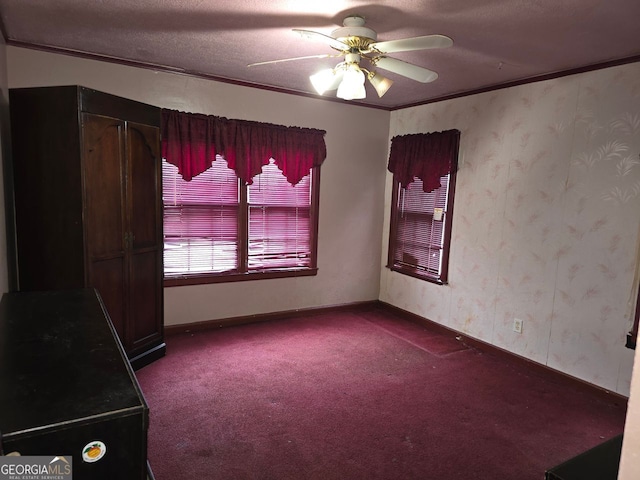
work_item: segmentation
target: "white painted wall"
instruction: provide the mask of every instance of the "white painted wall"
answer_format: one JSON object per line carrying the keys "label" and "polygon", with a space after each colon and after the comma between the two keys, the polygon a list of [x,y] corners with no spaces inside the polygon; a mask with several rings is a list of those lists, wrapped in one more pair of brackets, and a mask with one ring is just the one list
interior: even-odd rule
{"label": "white painted wall", "polygon": [[[382,269],[380,299],[512,352],[623,395],[628,395],[634,353],[623,346],[632,318],[631,298],[640,216],[640,63],[636,63],[397,111],[391,115],[390,136],[455,128],[461,130],[460,167],[456,189],[448,286],[438,286]],[[389,220],[391,178],[388,174],[382,256],[386,255]],[[512,332],[513,318],[524,319],[523,334]]]}
{"label": "white painted wall", "polygon": [[318,261],[318,276],[182,287],[165,288],[165,325],[172,325],[255,314],[344,304],[377,299],[379,286],[379,254],[381,246],[385,172],[389,119],[389,112],[261,90],[184,76],[14,47],[8,47],[9,87],[20,87],[77,84],[166,108],[277,124],[326,129],[327,158],[321,169],[321,178]]}

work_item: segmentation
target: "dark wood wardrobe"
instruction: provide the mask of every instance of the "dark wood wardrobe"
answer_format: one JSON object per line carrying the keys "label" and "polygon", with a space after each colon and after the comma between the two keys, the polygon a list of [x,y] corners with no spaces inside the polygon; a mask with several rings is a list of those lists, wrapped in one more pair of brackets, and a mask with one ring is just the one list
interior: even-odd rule
{"label": "dark wood wardrobe", "polygon": [[16,289],[20,291],[55,290],[94,287],[99,293],[134,368],[138,368],[163,355],[165,351],[163,328],[163,259],[160,121],[160,108],[78,86],[10,89],[13,186],[16,252],[12,259]]}

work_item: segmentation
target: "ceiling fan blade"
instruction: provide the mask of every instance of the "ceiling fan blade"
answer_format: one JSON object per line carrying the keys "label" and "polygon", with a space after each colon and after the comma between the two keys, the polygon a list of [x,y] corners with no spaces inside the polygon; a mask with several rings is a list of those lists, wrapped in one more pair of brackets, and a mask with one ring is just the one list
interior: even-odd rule
{"label": "ceiling fan blade", "polygon": [[443,35],[429,35],[417,37],[378,42],[372,44],[368,47],[374,49],[382,53],[392,53],[416,50],[450,47],[453,43],[452,39]]}
{"label": "ceiling fan blade", "polygon": [[438,79],[438,74],[437,73],[422,67],[389,57],[377,57],[371,60],[371,62],[378,67],[398,74],[423,83],[428,83]]}
{"label": "ceiling fan blade", "polygon": [[327,44],[333,48],[341,51],[344,50],[349,50],[349,46],[346,44],[327,35],[317,32],[308,30],[296,29],[292,30],[297,33],[302,37],[306,39],[320,41]]}
{"label": "ceiling fan blade", "polygon": [[338,57],[342,56],[338,54],[320,54],[318,55],[314,55],[297,57],[281,59],[268,61],[258,62],[247,65],[248,67],[264,65],[293,61],[308,59]]}

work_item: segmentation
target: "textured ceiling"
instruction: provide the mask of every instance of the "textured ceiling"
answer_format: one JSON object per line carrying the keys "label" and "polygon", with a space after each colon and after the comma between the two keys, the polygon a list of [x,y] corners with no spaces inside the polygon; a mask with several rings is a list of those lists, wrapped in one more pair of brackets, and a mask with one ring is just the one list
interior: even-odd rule
{"label": "textured ceiling", "polygon": [[[397,53],[390,56],[439,72],[439,78],[431,83],[424,84],[387,72],[383,74],[396,82],[382,99],[367,84],[367,98],[357,103],[388,109],[393,109],[446,97],[597,65],[640,60],[640,0],[407,0],[371,2],[328,0],[135,0],[0,0],[0,15],[7,44],[81,53],[163,69],[177,70],[196,75],[316,96],[307,76],[323,68],[335,66],[337,59],[309,59],[247,68],[248,63],[335,52],[323,43],[302,38],[290,29],[297,28],[328,34],[341,25],[344,17],[351,14],[364,15],[368,26],[377,32],[379,41],[434,34],[448,35],[455,42],[451,48]],[[325,95],[334,98],[335,91]]]}

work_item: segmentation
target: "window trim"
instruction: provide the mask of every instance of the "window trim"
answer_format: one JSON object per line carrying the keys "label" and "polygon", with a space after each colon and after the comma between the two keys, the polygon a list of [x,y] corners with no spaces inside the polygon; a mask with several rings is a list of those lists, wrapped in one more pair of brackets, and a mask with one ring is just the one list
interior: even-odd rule
{"label": "window trim", "polygon": [[174,275],[167,277],[163,275],[163,286],[168,287],[245,281],[308,276],[316,276],[318,271],[317,261],[320,188],[320,165],[311,168],[311,184],[310,227],[310,267],[296,267],[246,271],[248,242],[248,204],[247,185],[243,186],[240,190],[239,232],[240,240],[238,245],[239,267],[245,270],[241,272],[201,273]]}
{"label": "window trim", "polygon": [[263,271],[256,271],[241,273],[234,272],[230,273],[210,274],[193,274],[164,278],[163,282],[165,287],[221,283],[270,279],[309,276],[313,276],[317,275],[318,267],[308,268],[299,268],[287,270],[287,269]]}
{"label": "window trim", "polygon": [[435,284],[440,285],[444,285],[448,284],[449,263],[451,244],[451,238],[457,168],[453,168],[449,175],[448,195],[445,215],[445,222],[443,234],[442,265],[440,275],[436,276],[425,271],[395,263],[394,256],[397,240],[397,232],[399,216],[399,212],[397,207],[399,194],[401,187],[400,182],[394,174],[393,178],[392,197],[387,263],[386,267],[393,271]]}

